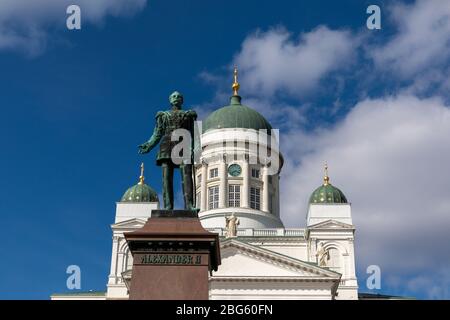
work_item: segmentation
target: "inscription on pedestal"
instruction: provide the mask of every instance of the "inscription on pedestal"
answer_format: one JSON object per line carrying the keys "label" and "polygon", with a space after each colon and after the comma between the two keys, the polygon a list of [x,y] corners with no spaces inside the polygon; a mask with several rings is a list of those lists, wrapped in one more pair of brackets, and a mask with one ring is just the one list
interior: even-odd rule
{"label": "inscription on pedestal", "polygon": [[206,255],[196,254],[176,254],[154,253],[148,254],[135,254],[135,264],[158,265],[207,265],[208,263]]}

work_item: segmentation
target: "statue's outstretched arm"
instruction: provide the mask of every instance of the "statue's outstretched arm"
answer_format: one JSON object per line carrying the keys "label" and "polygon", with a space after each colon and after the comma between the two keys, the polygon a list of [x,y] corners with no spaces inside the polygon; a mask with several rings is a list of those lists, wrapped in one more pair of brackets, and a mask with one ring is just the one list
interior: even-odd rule
{"label": "statue's outstretched arm", "polygon": [[160,141],[162,137],[163,131],[163,127],[161,119],[161,115],[159,111],[156,116],[156,122],[153,134],[152,135],[148,141],[138,146],[139,150],[139,153],[143,154],[146,153],[150,152]]}

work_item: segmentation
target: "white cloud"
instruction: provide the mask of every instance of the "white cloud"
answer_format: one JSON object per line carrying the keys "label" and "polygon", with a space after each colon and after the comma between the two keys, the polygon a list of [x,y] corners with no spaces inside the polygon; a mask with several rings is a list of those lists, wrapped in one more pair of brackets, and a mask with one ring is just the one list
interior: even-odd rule
{"label": "white cloud", "polygon": [[[239,81],[242,85],[240,93],[244,94],[243,104],[250,106],[260,112],[275,124],[283,123],[284,127],[295,128],[306,123],[305,111],[312,106],[306,103],[286,102],[276,97],[278,92],[283,96],[289,95],[297,98],[318,88],[319,82],[335,71],[344,70],[353,64],[356,51],[361,39],[347,30],[331,30],[325,26],[320,26],[312,31],[300,34],[297,38],[283,28],[275,28],[263,33],[259,31],[249,36],[244,40],[240,51],[235,55],[232,65],[239,66]],[[217,87],[217,91],[211,102],[195,106],[201,119],[221,105],[226,105],[231,94],[231,89],[223,90],[223,83],[231,83],[231,68],[226,68],[226,77],[217,74],[204,71],[198,75],[205,82]],[[342,79],[334,79],[338,82],[342,82]],[[339,108],[338,103],[334,112]]]}
{"label": "white cloud", "polygon": [[61,29],[66,27],[65,21],[67,18],[66,10],[69,5],[74,4],[79,5],[81,9],[82,19],[82,23],[99,23],[107,16],[120,16],[132,14],[137,11],[142,9],[146,4],[147,0],[32,0],[0,0],[0,49],[21,50],[31,55],[40,53],[45,47],[47,39],[47,28],[59,25]]}
{"label": "white cloud", "polygon": [[[321,81],[337,71],[341,72],[353,66],[353,75],[369,86],[381,79],[392,81],[400,80],[396,84],[412,93],[423,94],[437,93],[448,95],[448,86],[445,82],[450,68],[450,6],[443,0],[418,0],[411,4],[398,3],[387,7],[383,12],[391,22],[395,32],[380,43],[373,33],[362,32],[358,33],[348,30],[334,30],[324,26],[320,26],[313,30],[297,36],[282,28],[272,29],[266,32],[257,32],[247,37],[232,62],[241,69],[240,77],[247,95],[267,98],[271,98],[277,93],[281,92],[293,98],[304,98],[307,93],[320,90]],[[369,53],[364,57],[358,54],[363,47]],[[366,67],[360,63],[363,57]],[[372,63],[376,68],[371,71]],[[354,67],[359,63],[358,68]]]}
{"label": "white cloud", "polygon": [[[350,31],[334,30],[321,26],[294,39],[293,35],[284,29],[276,29],[247,36],[232,62],[239,66],[244,103],[258,110],[273,123],[282,123],[281,149],[285,157],[285,166],[282,172],[282,217],[286,226],[305,226],[308,197],[322,182],[322,166],[325,160],[329,163],[332,182],[343,190],[352,203],[354,220],[357,230],[356,250],[357,264],[363,272],[368,265],[377,264],[382,268],[382,283],[407,295],[425,292],[429,298],[450,298],[450,255],[446,254],[450,236],[450,184],[448,164],[450,160],[450,108],[444,99],[448,98],[450,61],[450,6],[443,0],[419,0],[409,5],[398,4],[383,11],[397,28],[396,32],[383,43],[364,44],[359,35]],[[318,127],[311,133],[301,129],[309,119],[306,110],[316,103],[305,103],[304,94],[321,90],[321,81],[336,73],[335,79],[346,81],[349,74],[342,71],[351,66],[355,68],[355,77],[369,93],[372,86],[384,76],[390,81],[384,88],[393,95],[370,99],[362,98],[343,119],[332,127]],[[369,49],[370,54],[364,57],[364,66],[357,51],[362,48]],[[335,96],[335,106],[328,109],[331,114],[343,103]],[[209,76],[206,79],[216,84],[218,78]],[[216,97],[224,98],[224,92],[219,89]],[[356,74],[358,70],[368,70],[368,74]],[[364,292],[364,280],[360,279],[361,288]],[[366,95],[360,91],[355,93],[358,97]],[[279,119],[279,114],[289,114],[283,119]],[[370,70],[373,61],[375,68]],[[367,37],[366,42],[374,39]]]}
{"label": "white cloud", "polygon": [[[352,203],[354,223],[357,229],[357,262],[362,269],[371,264],[380,265],[383,273],[392,277],[418,273],[421,280],[405,282],[404,289],[429,278],[426,273],[448,268],[450,264],[450,255],[446,254],[450,240],[450,180],[448,175],[450,159],[450,108],[437,98],[421,100],[413,96],[400,96],[359,102],[342,122],[331,128],[318,129],[315,133],[307,134],[294,130],[282,139],[282,150],[287,158],[282,180],[282,218],[286,225],[299,226],[305,223],[306,204],[312,191],[321,184],[323,162],[327,160],[330,167],[331,182],[341,189]],[[449,293],[444,287],[450,285],[448,276],[445,283],[435,280],[430,296]],[[302,203],[304,210],[298,210]]]}
{"label": "white cloud", "polygon": [[411,77],[435,67],[439,68],[443,63],[448,65],[450,53],[450,6],[447,0],[418,0],[414,3],[409,5],[403,4],[398,4],[389,8],[390,16],[395,26],[399,29],[388,42],[380,46],[373,49],[372,56],[376,64],[379,68],[383,69],[405,78]]}
{"label": "white cloud", "polygon": [[428,299],[441,299],[450,297],[450,270],[447,268],[441,268],[443,269],[434,270],[426,275],[425,271],[422,275],[418,275],[417,277],[413,277],[406,282],[405,289],[405,294],[411,295],[411,293],[416,294],[425,291],[426,295]]}
{"label": "white cloud", "polygon": [[281,28],[271,30],[267,32],[258,32],[246,38],[239,53],[235,56],[234,63],[238,65],[241,71],[241,80],[245,85],[246,92],[260,96],[270,96],[279,91],[285,91],[297,97],[315,88],[321,79],[331,72],[345,68],[351,64],[354,51],[358,44],[358,38],[353,36],[350,31],[340,30],[331,30],[325,26],[321,26],[309,32],[301,34],[297,39],[293,39],[293,35]]}

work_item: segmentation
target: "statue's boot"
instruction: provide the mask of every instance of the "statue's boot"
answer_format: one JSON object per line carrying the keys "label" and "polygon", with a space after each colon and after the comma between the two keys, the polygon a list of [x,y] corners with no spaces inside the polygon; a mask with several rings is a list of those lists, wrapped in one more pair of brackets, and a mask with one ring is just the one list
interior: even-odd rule
{"label": "statue's boot", "polygon": [[162,165],[163,181],[163,195],[164,209],[167,210],[173,210],[174,197],[173,188],[173,177],[174,169],[173,165],[167,163],[163,163]]}
{"label": "statue's boot", "polygon": [[180,165],[180,168],[182,180],[182,186],[184,199],[185,209],[187,210],[191,210],[198,211],[196,207],[194,205],[194,189],[192,175],[192,165],[190,164],[183,164],[185,165]]}

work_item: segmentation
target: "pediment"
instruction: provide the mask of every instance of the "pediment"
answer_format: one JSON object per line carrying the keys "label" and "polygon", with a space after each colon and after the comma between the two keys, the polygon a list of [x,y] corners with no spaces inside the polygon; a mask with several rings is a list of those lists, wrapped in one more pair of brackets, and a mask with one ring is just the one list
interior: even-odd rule
{"label": "pediment", "polygon": [[136,229],[140,228],[146,223],[147,219],[145,218],[133,218],[128,220],[127,220],[119,222],[119,223],[112,224],[111,227],[113,230],[116,229]]}
{"label": "pediment", "polygon": [[222,262],[218,271],[213,273],[213,278],[234,278],[281,279],[330,280],[332,281],[340,278],[341,274],[317,266],[317,264],[306,262],[266,249],[258,247],[236,239],[229,239],[221,242],[221,258]]}
{"label": "pediment", "polygon": [[349,224],[348,224],[338,221],[332,219],[328,219],[330,220],[323,221],[319,223],[309,226],[308,229],[354,229],[354,226]]}

